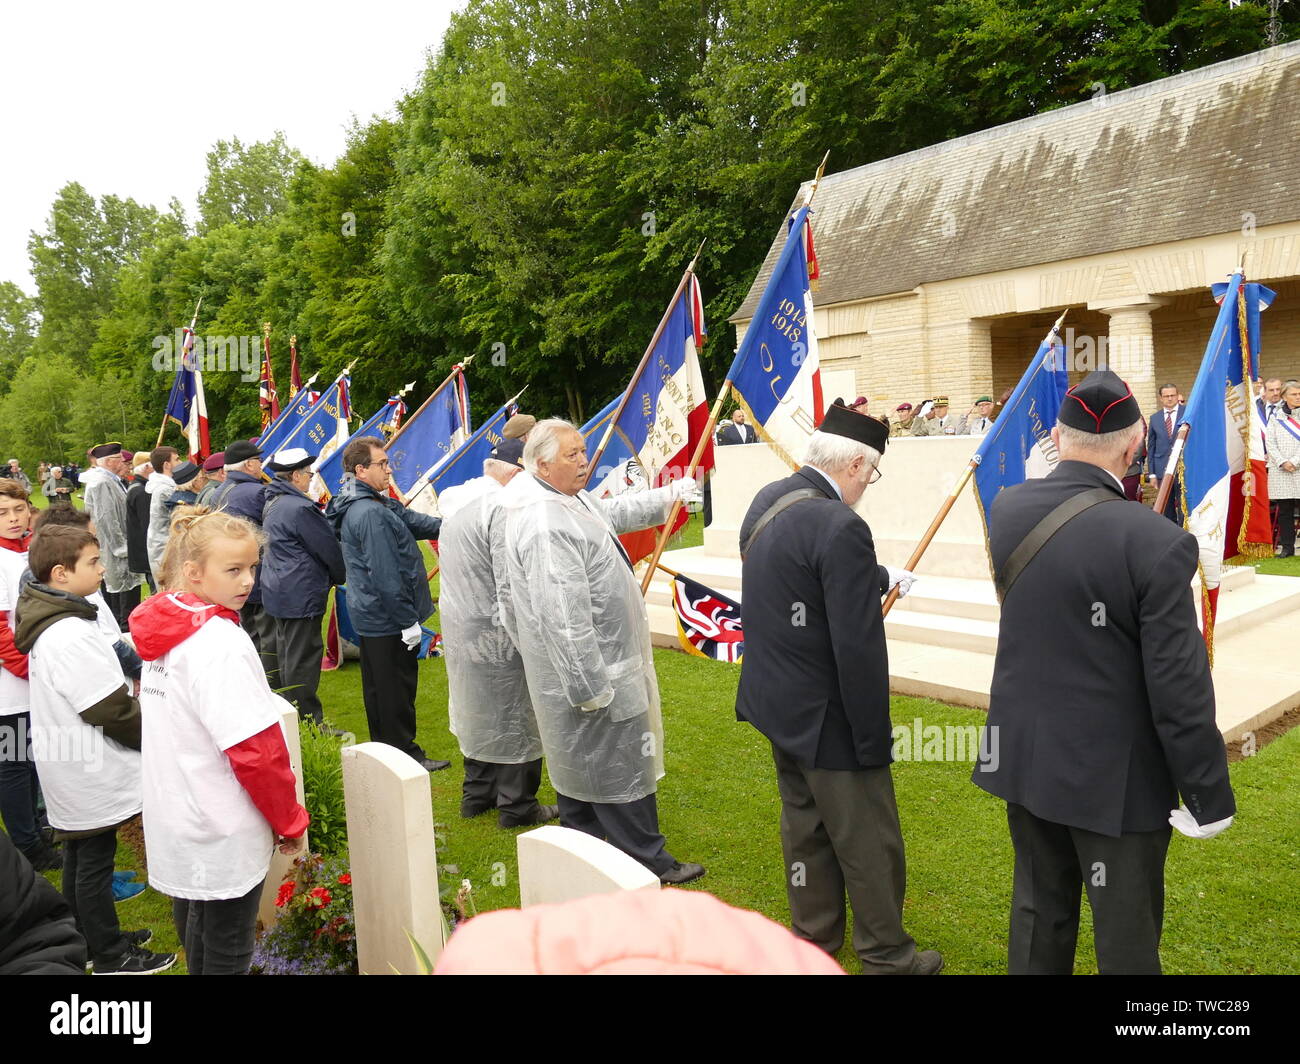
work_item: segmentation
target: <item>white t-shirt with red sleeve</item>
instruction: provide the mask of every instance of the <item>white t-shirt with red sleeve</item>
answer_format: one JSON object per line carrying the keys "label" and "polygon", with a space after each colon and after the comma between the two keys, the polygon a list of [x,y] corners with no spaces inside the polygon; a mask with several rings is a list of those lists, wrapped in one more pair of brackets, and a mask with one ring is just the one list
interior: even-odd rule
{"label": "white t-shirt with red sleeve", "polygon": [[270,690],[252,641],[240,626],[222,616],[209,620],[157,660],[145,662],[141,685],[144,826],[151,886],[169,896],[195,900],[242,898],[267,876],[275,841],[273,831],[236,777],[224,751],[277,724],[285,702]]}
{"label": "white t-shirt with red sleeve", "polygon": [[[28,568],[28,555],[26,551],[17,552],[0,547],[0,610],[8,613],[10,631],[14,628],[13,615],[20,591],[20,580]],[[16,676],[6,668],[0,667],[0,717],[27,712],[29,708],[29,679]]]}

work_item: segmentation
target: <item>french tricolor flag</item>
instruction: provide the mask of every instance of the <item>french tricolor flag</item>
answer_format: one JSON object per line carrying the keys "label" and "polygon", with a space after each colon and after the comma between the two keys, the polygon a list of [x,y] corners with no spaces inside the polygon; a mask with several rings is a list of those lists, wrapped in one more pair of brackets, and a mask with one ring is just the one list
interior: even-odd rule
{"label": "french tricolor flag", "polygon": [[1245,283],[1240,270],[1225,284],[1215,284],[1211,290],[1221,307],[1180,425],[1190,425],[1182,455],[1182,473],[1186,490],[1186,528],[1198,537],[1203,588],[1204,637],[1211,646],[1223,560],[1240,554],[1272,554],[1272,543],[1262,425],[1251,386],[1258,373],[1260,342],[1260,313],[1272,303],[1276,293],[1259,284]]}
{"label": "french tricolor flag", "polygon": [[189,458],[202,460],[210,455],[208,422],[201,370],[194,352],[195,337],[192,329],[186,328],[184,332],[181,363],[172,387],[165,415],[180,427],[188,440]]}
{"label": "french tricolor flag", "polygon": [[[600,467],[588,473],[589,491],[598,498],[621,494],[626,491],[665,485],[688,474],[691,457],[708,426],[709,412],[697,353],[705,338],[702,295],[697,278],[691,273],[670,309],[658,339],[638,377],[632,381],[616,424],[612,418],[624,396],[620,395],[581,430],[592,444],[604,441]],[[653,552],[660,529],[649,529],[619,537],[634,564]],[[712,440],[707,441],[694,477],[700,481],[713,467]],[[684,508],[679,511],[673,531],[686,522],[688,515]]]}
{"label": "french tricolor flag", "polygon": [[789,464],[797,466],[812,430],[821,423],[824,413],[811,286],[820,273],[813,248],[808,205],[800,207],[789,220],[787,238],[728,375],[732,388],[758,431]]}

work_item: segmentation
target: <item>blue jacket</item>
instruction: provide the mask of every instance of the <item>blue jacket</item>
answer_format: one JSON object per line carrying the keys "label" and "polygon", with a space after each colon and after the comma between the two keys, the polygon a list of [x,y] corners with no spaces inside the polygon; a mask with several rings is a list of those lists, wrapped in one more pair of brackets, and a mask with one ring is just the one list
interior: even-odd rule
{"label": "blue jacket", "polygon": [[260,569],[263,606],[271,616],[285,619],[319,617],[324,615],[330,587],[344,582],[345,572],[343,553],[330,523],[312,501],[288,482],[277,478],[266,489],[266,502],[262,521],[267,540]]}
{"label": "blue jacket", "polygon": [[[1164,410],[1163,408],[1151,415],[1148,421],[1147,452],[1148,473],[1163,478],[1172,446],[1172,438],[1166,435]],[[1177,435],[1178,421],[1185,411],[1185,405],[1179,404],[1173,412],[1174,435]]]}
{"label": "blue jacket", "polygon": [[434,611],[418,540],[438,538],[442,520],[412,511],[393,499],[381,496],[361,481],[349,476],[331,501],[326,513],[338,531],[346,567],[348,607],[355,628],[360,636],[376,637],[395,635],[428,617]]}
{"label": "blue jacket", "polygon": [[[225,510],[250,521],[255,527],[260,529],[265,503],[266,483],[241,471],[232,471],[227,473],[226,479],[211,499],[211,508]],[[248,604],[262,604],[260,565],[259,572],[255,580],[254,587],[247,600]]]}

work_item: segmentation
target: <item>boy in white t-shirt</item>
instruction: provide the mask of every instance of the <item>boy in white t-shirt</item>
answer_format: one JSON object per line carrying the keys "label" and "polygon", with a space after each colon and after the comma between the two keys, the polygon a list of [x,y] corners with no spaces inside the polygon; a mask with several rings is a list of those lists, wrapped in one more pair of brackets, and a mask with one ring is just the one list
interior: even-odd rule
{"label": "boy in white t-shirt", "polygon": [[97,590],[103,571],[98,543],[89,530],[52,525],[33,537],[28,558],[34,579],[23,587],[18,603],[15,645],[28,656],[33,750],[52,828],[64,842],[63,890],[87,944],[96,974],[151,974],[172,967],[175,954],[155,954],[141,948],[151,935],[148,931],[123,933],[117,919],[112,889],[117,827],[141,811],[140,707],[127,688],[115,653],[99,630],[96,606],[86,599]]}

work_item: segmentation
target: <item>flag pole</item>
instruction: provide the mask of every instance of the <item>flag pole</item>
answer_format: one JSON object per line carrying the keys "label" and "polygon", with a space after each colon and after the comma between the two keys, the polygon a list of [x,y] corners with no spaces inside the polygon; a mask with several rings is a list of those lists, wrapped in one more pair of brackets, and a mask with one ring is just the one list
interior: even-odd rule
{"label": "flag pole", "polygon": [[702,241],[693,258],[686,268],[670,301],[617,407],[612,415],[608,426],[589,464],[589,468],[593,470],[597,469],[618,422],[641,376],[644,371],[676,305],[693,273],[696,264],[707,239]]}
{"label": "flag pole", "polygon": [[[171,396],[175,389],[175,382],[174,380],[172,391],[170,392],[157,439],[155,445],[155,449],[161,446],[165,433],[168,417],[168,409],[170,408]],[[192,336],[197,326],[197,320],[200,310],[203,296],[200,296],[196,304],[191,323],[190,330]]]}
{"label": "flag pole", "polygon": [[472,354],[461,362],[456,364],[450,373],[438,386],[413,414],[408,416],[402,425],[385,446],[391,446],[402,434],[410,424],[415,422],[419,415],[457,376],[462,374],[476,356]]}
{"label": "flag pole", "polygon": [[[687,476],[694,477],[706,446],[710,442],[724,402],[732,387],[732,383],[729,378],[724,383],[711,411],[708,422],[697,444],[688,468]],[[682,499],[676,499],[671,507],[642,582],[641,591],[643,596],[647,593],[677,515],[682,506]]]}
{"label": "flag pole", "polygon": [[[399,500],[404,506],[409,507],[413,502],[432,482],[431,477],[427,474],[421,478],[423,482],[408,496],[403,495],[394,483],[390,486],[397,491]],[[507,400],[502,406],[508,407],[517,401],[527,389],[527,385],[513,397]],[[443,461],[449,461],[453,455],[459,452],[462,448],[458,448],[446,456]],[[482,429],[482,425],[479,430],[477,430],[466,439],[462,445],[462,447],[467,445],[470,439]],[[391,440],[385,446],[391,445]]]}
{"label": "flag pole", "polygon": [[[945,500],[904,567],[909,572],[913,571],[932,542],[942,524],[955,504],[957,499],[980,465],[980,459],[978,455],[971,459]],[[896,584],[889,592],[882,604],[882,617],[887,616],[900,596]],[[1053,335],[1057,334],[1068,312],[1067,307],[1060,315],[1044,339],[1044,343],[1048,342]]]}

